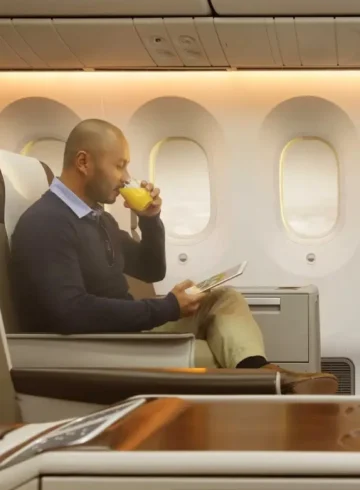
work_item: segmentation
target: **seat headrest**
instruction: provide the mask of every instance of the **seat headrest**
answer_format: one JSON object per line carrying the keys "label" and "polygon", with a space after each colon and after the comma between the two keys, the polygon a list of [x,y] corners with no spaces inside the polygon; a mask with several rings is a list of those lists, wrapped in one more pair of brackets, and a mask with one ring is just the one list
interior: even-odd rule
{"label": "seat headrest", "polygon": [[2,223],[4,223],[9,240],[20,217],[25,211],[47,191],[54,176],[48,166],[31,157],[21,155],[3,150],[0,150],[0,218]]}

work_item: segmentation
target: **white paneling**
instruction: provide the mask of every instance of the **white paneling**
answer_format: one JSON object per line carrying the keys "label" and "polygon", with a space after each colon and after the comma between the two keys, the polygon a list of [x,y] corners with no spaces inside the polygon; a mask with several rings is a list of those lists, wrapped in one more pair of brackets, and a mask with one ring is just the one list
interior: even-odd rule
{"label": "white paneling", "polygon": [[[15,29],[10,19],[0,19],[0,35],[5,42],[32,68],[47,68],[47,64],[36,54],[32,50],[20,35]],[[10,68],[9,66],[6,68]]]}
{"label": "white paneling", "polygon": [[18,69],[25,68],[29,68],[29,65],[10,47],[2,37],[0,37],[0,68],[11,69],[11,68]]}
{"label": "white paneling", "polygon": [[359,4],[358,0],[212,0],[212,4],[216,12],[221,15],[342,15],[359,14]]}
{"label": "white paneling", "polygon": [[66,45],[61,38],[54,27],[50,19],[13,19],[13,25],[17,31],[34,52],[52,68],[82,68],[83,66]]}
{"label": "white paneling", "polygon": [[168,66],[184,66],[178,55],[174,47],[164,24],[164,19],[143,19],[134,19],[134,25],[138,34],[151,57],[157,65],[165,67]]}
{"label": "white paneling", "polygon": [[1,0],[0,9],[0,15],[5,16],[95,16],[106,15],[129,16],[151,15],[155,16],[170,15],[209,15],[211,11],[208,0],[119,0],[117,1],[111,0],[33,0]]}
{"label": "white paneling", "polygon": [[177,51],[185,66],[193,67],[200,66],[211,66],[200,40],[193,19],[186,19],[184,18],[178,19],[173,18],[164,20],[166,28]]}
{"label": "white paneling", "polygon": [[141,67],[151,67],[156,66],[149,54],[144,47],[136,31],[132,19],[54,19],[53,22],[59,34],[77,58],[87,67],[94,68]]}
{"label": "white paneling", "polygon": [[295,18],[295,25],[298,44],[301,61],[304,66],[337,66],[336,36],[335,33],[335,22],[333,18]]}
{"label": "white paneling", "polygon": [[360,66],[360,17],[346,18],[335,18],[337,47],[338,51],[339,66]]}
{"label": "white paneling", "polygon": [[195,18],[194,20],[197,31],[202,44],[206,52],[208,58],[212,66],[230,66],[226,58],[223,50],[220,43],[214,24],[214,18]]}
{"label": "white paneling", "polygon": [[284,66],[293,67],[297,67],[301,66],[301,61],[299,55],[299,50],[297,41],[296,36],[295,26],[295,22],[293,18],[275,18],[276,37],[277,37],[279,48]]}
{"label": "white paneling", "polygon": [[273,19],[257,18],[246,19],[228,18],[215,18],[215,26],[222,46],[230,65],[234,66],[255,67],[259,66],[268,67],[281,66],[278,48],[272,44],[271,32],[274,28]]}

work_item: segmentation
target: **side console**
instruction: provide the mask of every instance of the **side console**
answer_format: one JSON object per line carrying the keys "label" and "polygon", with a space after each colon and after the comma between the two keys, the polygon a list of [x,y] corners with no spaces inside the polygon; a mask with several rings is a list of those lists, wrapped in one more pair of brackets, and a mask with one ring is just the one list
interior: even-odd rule
{"label": "side console", "polygon": [[320,371],[321,367],[320,327],[319,312],[319,295],[318,290],[314,285],[303,287],[264,287],[242,288],[238,289],[246,298],[254,317],[260,326],[264,337],[266,351],[269,361],[295,371],[311,372]]}

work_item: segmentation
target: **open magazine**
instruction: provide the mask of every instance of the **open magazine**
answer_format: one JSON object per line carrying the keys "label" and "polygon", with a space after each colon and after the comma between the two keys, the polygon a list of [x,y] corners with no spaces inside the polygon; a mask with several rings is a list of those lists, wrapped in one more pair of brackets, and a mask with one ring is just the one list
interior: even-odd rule
{"label": "open magazine", "polygon": [[227,282],[243,273],[247,265],[247,261],[243,261],[243,262],[227,270],[217,274],[187,289],[186,292],[189,294],[196,294],[201,292],[205,292]]}

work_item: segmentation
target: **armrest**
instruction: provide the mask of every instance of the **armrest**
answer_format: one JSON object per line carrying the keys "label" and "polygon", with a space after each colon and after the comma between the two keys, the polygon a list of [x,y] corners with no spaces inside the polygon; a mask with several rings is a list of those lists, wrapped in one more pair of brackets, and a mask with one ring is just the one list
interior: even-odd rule
{"label": "armrest", "polygon": [[179,371],[128,369],[103,370],[37,369],[12,369],[11,374],[16,392],[29,395],[105,405],[109,405],[130,397],[138,395],[150,395],[154,396],[163,394],[172,395],[224,395],[275,394],[279,392],[279,372],[261,373],[257,370],[247,370],[243,373],[238,370],[220,370],[208,371],[200,369]]}
{"label": "armrest", "polygon": [[157,367],[161,368],[180,367],[194,367],[194,359],[195,338],[193,334],[143,333],[136,333],[132,334],[92,334],[78,335],[38,334],[7,334],[10,354],[14,368],[87,368],[95,369],[140,368]]}
{"label": "armrest", "polygon": [[182,334],[160,333],[156,332],[147,334],[139,332],[138,333],[116,334],[87,334],[63,335],[57,334],[35,333],[33,334],[29,333],[23,334],[7,334],[6,336],[8,340],[13,340],[26,339],[31,340],[35,339],[46,340],[70,341],[77,340],[94,340],[105,341],[112,340],[121,342],[128,339],[132,340],[135,339],[141,341],[145,339],[152,340],[171,340],[178,339],[193,338],[195,335],[186,333]]}

